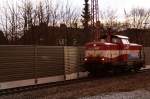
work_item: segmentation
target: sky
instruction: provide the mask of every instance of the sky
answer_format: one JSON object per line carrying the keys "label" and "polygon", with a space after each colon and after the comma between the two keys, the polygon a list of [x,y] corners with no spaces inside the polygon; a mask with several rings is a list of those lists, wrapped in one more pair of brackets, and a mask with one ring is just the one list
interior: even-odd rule
{"label": "sky", "polygon": [[[122,17],[124,13],[124,10],[125,8],[128,13],[132,8],[139,7],[146,8],[146,9],[150,8],[150,0],[99,0],[99,8],[105,10],[105,9],[107,10],[109,8],[113,9],[117,11],[117,15],[121,17]],[[69,1],[70,5],[75,8],[76,8],[81,12],[83,7],[84,1],[85,0],[68,0]],[[0,0],[0,6],[5,6],[5,3],[6,1],[11,2],[22,1],[20,0]],[[56,1],[61,3],[62,4],[67,1],[67,0],[53,0],[51,1]],[[43,0],[30,0],[33,1],[35,3],[36,1],[36,3],[40,1],[45,1]]]}
{"label": "sky", "polygon": [[[139,7],[142,8],[150,9],[150,0],[99,0],[99,9],[102,10],[107,10],[108,8],[113,9],[116,11],[117,11],[117,14],[119,17],[123,17],[124,13],[124,9],[128,12],[133,8]],[[71,0],[69,1],[74,1],[76,5],[77,4],[80,8],[84,2],[84,0]]]}

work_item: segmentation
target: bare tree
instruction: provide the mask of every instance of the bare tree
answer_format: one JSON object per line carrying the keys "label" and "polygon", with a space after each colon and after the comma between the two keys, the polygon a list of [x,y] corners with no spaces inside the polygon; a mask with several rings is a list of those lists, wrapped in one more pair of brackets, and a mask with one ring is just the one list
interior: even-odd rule
{"label": "bare tree", "polygon": [[117,22],[117,11],[110,8],[107,9],[107,10],[99,12],[101,13],[100,16],[101,14],[101,18],[104,22],[103,23],[108,27],[113,27]]}
{"label": "bare tree", "polygon": [[50,22],[50,20],[52,13],[52,2],[48,0],[45,0],[45,11],[46,9],[45,21],[47,25],[48,26]]}
{"label": "bare tree", "polygon": [[34,15],[33,9],[33,5],[30,0],[26,0],[21,3],[23,3],[22,6],[19,6],[20,10],[19,8],[22,21],[21,19],[20,24],[22,24],[23,31],[25,32],[30,29],[33,24],[33,13]]}
{"label": "bare tree", "polygon": [[129,13],[125,13],[125,16],[127,17],[125,17],[129,24],[131,24],[131,26],[132,28],[136,28],[141,29],[139,28],[144,28],[148,22],[150,18],[150,10],[147,10],[143,8],[133,8]]}
{"label": "bare tree", "polygon": [[[8,37],[12,42],[14,45],[15,43],[15,41],[21,36],[20,27],[20,21],[19,10],[17,6],[13,4],[9,5],[8,3],[8,16],[7,17],[8,19],[7,23],[8,21],[7,25],[7,29],[9,32],[8,36],[10,37]],[[8,27],[9,25],[9,29]]]}
{"label": "bare tree", "polygon": [[75,24],[78,23],[80,14],[78,13],[77,9],[71,7],[71,6],[68,1],[67,1],[65,5],[61,5],[59,12],[59,19],[60,23],[63,23],[70,27]]}
{"label": "bare tree", "polygon": [[41,1],[37,7],[37,13],[39,24],[44,23],[44,6],[42,2]]}
{"label": "bare tree", "polygon": [[59,7],[59,3],[54,4],[53,5],[51,1],[47,0],[45,0],[45,2],[44,3],[40,2],[36,9],[36,11],[34,11],[38,14],[36,14],[39,22],[39,24],[44,23],[46,23],[48,27],[49,25],[53,26],[56,26],[58,22]]}
{"label": "bare tree", "polygon": [[57,25],[58,17],[59,11],[58,13],[59,8],[59,4],[55,4],[57,5],[53,6],[52,10],[51,14],[52,12],[52,18],[51,16],[52,20],[52,26],[56,26]]}
{"label": "bare tree", "polygon": [[127,13],[126,9],[124,9],[124,13],[125,17],[124,16],[125,20],[123,24],[123,26],[125,29],[130,28],[131,28],[130,18],[130,14],[128,13]]}
{"label": "bare tree", "polygon": [[8,37],[8,14],[7,10],[9,10],[7,8],[3,8],[2,10],[1,8],[1,13],[2,11],[3,15],[1,15],[0,25],[2,29],[2,31],[3,31],[6,38],[6,39],[10,39]]}

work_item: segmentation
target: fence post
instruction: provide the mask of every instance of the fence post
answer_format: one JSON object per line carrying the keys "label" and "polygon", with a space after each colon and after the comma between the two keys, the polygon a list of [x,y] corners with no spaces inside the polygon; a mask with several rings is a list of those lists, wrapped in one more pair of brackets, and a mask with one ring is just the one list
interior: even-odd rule
{"label": "fence post", "polygon": [[38,83],[37,72],[37,57],[38,59],[37,54],[37,45],[34,45],[34,74],[35,80],[34,81],[36,85]]}
{"label": "fence post", "polygon": [[66,46],[63,47],[64,53],[64,80],[66,80]]}

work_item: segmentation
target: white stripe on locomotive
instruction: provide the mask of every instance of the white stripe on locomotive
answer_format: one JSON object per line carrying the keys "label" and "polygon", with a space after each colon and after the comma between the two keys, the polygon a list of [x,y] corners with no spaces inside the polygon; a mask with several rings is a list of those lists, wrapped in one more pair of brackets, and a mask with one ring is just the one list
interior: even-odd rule
{"label": "white stripe on locomotive", "polygon": [[138,55],[140,51],[138,50],[86,50],[85,55],[87,57],[91,56],[94,57],[102,57],[113,58],[120,57],[118,56],[128,54],[131,55],[129,54],[137,56]]}

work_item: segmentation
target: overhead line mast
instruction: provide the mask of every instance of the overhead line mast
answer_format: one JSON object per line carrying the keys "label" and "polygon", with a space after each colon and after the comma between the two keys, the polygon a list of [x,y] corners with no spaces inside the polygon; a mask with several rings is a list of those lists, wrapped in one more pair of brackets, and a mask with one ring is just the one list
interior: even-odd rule
{"label": "overhead line mast", "polygon": [[99,18],[99,7],[98,0],[91,0],[91,23],[92,29],[92,33],[94,33],[94,40],[97,41],[98,41],[98,40],[100,36],[99,29],[98,30],[99,27],[97,26],[101,25],[98,23],[100,23]]}

